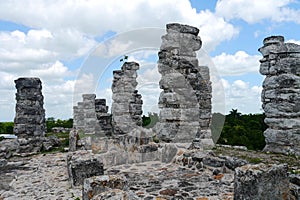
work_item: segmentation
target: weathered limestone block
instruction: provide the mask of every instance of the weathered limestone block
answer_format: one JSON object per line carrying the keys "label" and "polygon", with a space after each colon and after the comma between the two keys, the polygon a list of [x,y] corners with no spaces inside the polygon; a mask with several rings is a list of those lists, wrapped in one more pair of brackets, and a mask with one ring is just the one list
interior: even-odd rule
{"label": "weathered limestone block", "polygon": [[14,151],[14,153],[34,153],[38,152],[42,150],[43,146],[44,137],[46,129],[45,118],[45,111],[43,107],[43,100],[44,98],[42,94],[42,84],[39,78],[20,78],[15,81],[17,91],[16,96],[16,113],[14,121],[14,133],[19,138],[15,141],[19,144],[18,145],[17,149],[11,149],[9,154],[12,155]]}
{"label": "weathered limestone block", "polygon": [[254,200],[269,199],[275,200],[288,199],[290,195],[289,190],[289,186],[288,169],[287,165],[279,165],[267,166],[263,164],[259,164],[257,165],[246,165],[235,169],[234,188],[234,199]]}
{"label": "weathered limestone block", "polygon": [[160,117],[159,122],[155,128],[160,139],[167,142],[182,142],[186,143],[206,141],[202,144],[213,145],[210,129],[211,113],[211,105],[212,91],[208,67],[199,66],[198,60],[196,56],[196,51],[200,49],[202,45],[202,41],[198,35],[199,29],[191,26],[178,24],[167,24],[167,34],[162,37],[162,42],[159,53],[158,70],[162,76],[159,84],[162,91],[159,99]]}
{"label": "weathered limestone block", "polygon": [[14,128],[14,133],[20,138],[45,137],[44,136],[46,128],[45,123],[45,111],[43,105],[42,84],[39,78],[20,78],[15,80],[17,92],[16,95],[16,113],[14,123],[15,121]]}
{"label": "weathered limestone block", "polygon": [[73,106],[73,111],[74,119],[73,128],[80,132],[84,132],[85,134],[96,135],[102,137],[106,136],[111,135],[112,131],[111,120],[111,116],[108,112],[108,106],[106,106],[106,100],[104,99],[95,99],[97,95],[93,94],[84,94],[82,95],[83,99],[83,102],[78,102],[77,106]]}
{"label": "weathered limestone block", "polygon": [[139,68],[139,64],[134,62],[125,62],[121,68],[121,70],[117,70],[113,72],[113,78],[114,76],[112,87],[112,91],[113,93],[112,97],[113,101],[112,106],[112,122],[115,134],[122,134],[129,133],[133,129],[137,127],[142,125],[142,97],[136,89],[137,83],[136,79],[137,77],[137,72],[136,72]]}
{"label": "weathered limestone block", "polygon": [[105,136],[110,136],[112,133],[111,116],[112,115],[108,113],[108,106],[106,106],[106,99],[96,99],[95,102],[95,108],[97,120],[100,128],[98,131],[97,129],[98,135]]}
{"label": "weathered limestone block", "polygon": [[273,152],[300,155],[300,74],[300,45],[289,43],[284,43],[284,38],[281,36],[271,36],[263,40],[264,46],[259,49],[264,58],[260,60],[260,74],[267,75],[263,83],[262,100],[263,104],[262,106],[266,115],[265,123],[270,127],[264,132],[266,139],[266,146],[263,150]]}
{"label": "weathered limestone block", "polygon": [[74,186],[82,185],[85,178],[88,178],[94,176],[102,175],[104,174],[103,163],[98,160],[93,154],[87,151],[78,151],[74,153],[69,153],[67,159],[67,163],[68,169],[69,179],[73,187]]}
{"label": "weathered limestone block", "polygon": [[73,152],[77,150],[78,142],[79,138],[78,131],[76,129],[72,129],[69,134],[69,152]]}
{"label": "weathered limestone block", "polygon": [[104,175],[102,176],[95,176],[84,180],[83,191],[83,200],[87,200],[94,199],[97,195],[107,191],[111,191],[113,189],[117,189],[125,191],[127,190],[127,182],[126,177],[117,175]]}

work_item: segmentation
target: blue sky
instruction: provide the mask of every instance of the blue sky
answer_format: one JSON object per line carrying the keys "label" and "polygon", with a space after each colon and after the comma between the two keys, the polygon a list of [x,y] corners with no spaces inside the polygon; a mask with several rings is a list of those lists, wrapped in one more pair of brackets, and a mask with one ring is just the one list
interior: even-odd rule
{"label": "blue sky", "polygon": [[[78,100],[75,94],[79,90],[85,93],[91,92],[96,93],[98,98],[107,98],[110,105],[111,92],[110,88],[112,71],[120,67],[119,58],[125,53],[129,55],[129,60],[139,62],[141,66],[138,79],[140,92],[142,93],[144,102],[144,113],[157,111],[157,98],[160,91],[157,84],[160,78],[156,68],[157,56],[157,49],[159,48],[160,36],[153,40],[153,49],[147,49],[150,45],[143,42],[143,36],[147,39],[147,28],[161,29],[164,35],[165,23],[176,22],[197,26],[200,30],[199,35],[204,43],[202,48],[209,56],[217,72],[217,78],[213,80],[215,99],[213,108],[215,112],[223,112],[227,113],[234,108],[244,113],[262,113],[260,100],[261,86],[264,77],[259,74],[259,60],[261,56],[257,50],[261,46],[264,38],[273,35],[284,35],[286,42],[300,43],[300,0],[294,0],[163,0],[134,0],[127,4],[120,0],[104,1],[105,0],[77,1],[73,0],[52,2],[48,0],[36,1],[25,0],[21,1],[0,1],[0,73],[1,77],[0,82],[0,121],[12,121],[15,113],[15,95],[14,80],[22,76],[35,76],[40,77],[43,83],[43,92],[45,100],[46,117],[52,117],[64,119],[72,117],[72,107]],[[101,57],[110,54],[107,66],[102,65],[107,61],[95,59],[92,63],[93,55],[100,51],[99,44],[111,44],[109,51],[101,52]],[[135,51],[127,52],[138,40],[141,49]],[[216,98],[218,91],[222,91],[226,96],[222,99]],[[135,36],[133,30],[142,30],[141,36]],[[118,35],[124,38],[117,41]],[[129,38],[128,33],[133,34]],[[219,107],[220,101],[223,106]]]}

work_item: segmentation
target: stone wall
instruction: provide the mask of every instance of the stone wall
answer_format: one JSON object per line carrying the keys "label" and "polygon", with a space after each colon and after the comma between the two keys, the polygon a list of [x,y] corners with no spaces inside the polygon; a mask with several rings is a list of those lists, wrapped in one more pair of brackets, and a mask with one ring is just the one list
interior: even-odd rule
{"label": "stone wall", "polygon": [[234,199],[247,199],[251,200],[272,199],[293,199],[289,198],[290,194],[289,188],[288,169],[288,165],[279,165],[269,166],[262,164],[256,165],[246,165],[235,169],[234,184]]}
{"label": "stone wall", "polygon": [[109,107],[106,104],[106,99],[95,99],[95,109],[96,115],[100,128],[99,133],[100,131],[100,135],[104,136],[110,136],[112,133],[111,116],[110,112],[109,114],[108,111]]}
{"label": "stone wall", "polygon": [[141,96],[136,89],[137,84],[138,84],[136,80],[137,76],[137,71],[139,68],[139,64],[134,62],[125,62],[121,68],[121,70],[117,70],[113,71],[112,98],[113,101],[112,106],[112,123],[114,130],[114,134],[124,134],[128,133],[132,130],[137,126],[142,126],[142,105],[143,101]]}
{"label": "stone wall", "polygon": [[108,106],[106,106],[106,100],[104,99],[95,99],[97,95],[93,94],[84,94],[82,95],[83,99],[83,102],[78,102],[77,106],[73,106],[73,116],[74,120],[73,127],[74,128],[80,132],[81,131],[82,131],[86,134],[95,134],[98,136],[104,136],[111,135],[112,130],[111,123],[111,117],[109,113],[108,112]]}
{"label": "stone wall", "polygon": [[16,96],[16,113],[14,121],[14,133],[18,138],[18,145],[17,149],[18,153],[35,152],[39,152],[42,148],[42,142],[43,142],[46,129],[45,118],[45,111],[43,107],[44,101],[43,103],[44,98],[42,94],[42,84],[39,78],[20,78],[15,81],[17,91]]}
{"label": "stone wall", "polygon": [[265,38],[263,42],[264,46],[259,49],[264,58],[259,61],[261,62],[260,69],[260,73],[266,77],[263,83],[262,99],[264,111],[266,115],[265,123],[270,127],[264,132],[266,139],[266,146],[264,150],[279,153],[290,153],[300,155],[300,45],[289,43],[284,43],[284,38],[281,36],[270,36],[272,37]]}
{"label": "stone wall", "polygon": [[212,92],[209,74],[209,69],[206,67],[199,66],[196,52],[201,48],[202,42],[198,34],[200,30],[192,26],[177,24],[167,24],[167,34],[162,37],[162,42],[159,53],[158,70],[162,76],[159,84],[162,91],[159,98],[160,120],[156,127],[159,137],[164,141],[171,142],[190,142],[194,141],[201,142],[212,145],[213,143],[211,137],[210,127],[211,119],[211,102]]}

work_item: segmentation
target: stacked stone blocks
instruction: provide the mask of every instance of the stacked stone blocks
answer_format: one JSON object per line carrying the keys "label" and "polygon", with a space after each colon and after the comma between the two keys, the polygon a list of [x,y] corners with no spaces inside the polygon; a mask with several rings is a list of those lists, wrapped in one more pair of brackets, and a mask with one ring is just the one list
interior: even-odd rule
{"label": "stacked stone blocks", "polygon": [[259,49],[264,58],[259,61],[261,62],[260,69],[260,73],[266,77],[263,83],[262,99],[263,107],[266,117],[265,122],[268,126],[268,128],[264,133],[266,140],[266,146],[264,150],[273,152],[300,155],[300,45],[289,43],[284,43],[284,38],[281,36],[273,36],[266,38],[263,42],[264,46]]}
{"label": "stacked stone blocks", "polygon": [[162,90],[159,100],[160,116],[160,120],[157,126],[158,135],[162,140],[170,142],[191,142],[195,140],[207,140],[208,143],[212,144],[210,129],[211,113],[211,85],[208,68],[203,66],[199,66],[196,55],[196,51],[200,49],[202,44],[200,37],[198,35],[199,29],[191,26],[178,24],[167,24],[167,34],[162,37],[162,42],[159,53],[158,70],[162,76],[159,85]]}
{"label": "stacked stone blocks", "polygon": [[74,114],[74,122],[73,126],[76,130],[80,131],[80,130],[84,132],[86,134],[95,134],[99,136],[102,136],[111,135],[112,129],[110,122],[111,121],[111,117],[109,113],[108,112],[108,106],[106,106],[106,100],[104,99],[96,99],[96,95],[94,94],[82,94],[83,102],[78,102],[77,106],[73,106]]}
{"label": "stacked stone blocks", "polygon": [[46,129],[45,116],[45,111],[43,107],[44,101],[43,103],[44,98],[42,94],[42,84],[39,78],[20,78],[15,81],[17,91],[16,96],[16,113],[14,121],[14,133],[18,138],[18,143],[17,152],[22,153],[39,152],[43,146],[44,137]]}
{"label": "stacked stone blocks", "polygon": [[113,91],[112,100],[113,100],[112,107],[112,123],[114,130],[114,134],[124,134],[128,133],[132,130],[137,126],[142,126],[142,97],[136,89],[137,84],[138,84],[136,80],[137,76],[137,71],[139,68],[139,64],[134,62],[125,62],[121,68],[121,70],[117,70],[113,71],[113,76],[112,93]]}

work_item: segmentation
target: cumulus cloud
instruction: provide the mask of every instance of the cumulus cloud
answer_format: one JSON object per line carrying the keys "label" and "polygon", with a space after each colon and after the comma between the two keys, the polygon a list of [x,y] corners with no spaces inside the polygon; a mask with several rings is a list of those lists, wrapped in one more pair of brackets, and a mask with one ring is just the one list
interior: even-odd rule
{"label": "cumulus cloud", "polygon": [[300,11],[286,7],[294,0],[266,0],[262,1],[258,0],[218,0],[216,7],[216,13],[220,16],[222,16],[229,20],[234,19],[241,19],[249,23],[255,23],[260,21],[264,19],[269,19],[276,22],[289,21],[297,23],[300,23]]}
{"label": "cumulus cloud", "polygon": [[292,39],[288,40],[287,39],[286,43],[294,43],[300,45],[300,41]]}
{"label": "cumulus cloud", "polygon": [[[117,33],[145,27],[158,27],[164,30],[167,23],[176,22],[193,25],[200,28],[200,33],[203,43],[203,50],[211,51],[224,40],[229,40],[238,35],[239,29],[235,27],[229,22],[225,20],[222,14],[216,14],[208,10],[197,11],[193,8],[188,0],[134,0],[126,4],[123,0],[103,1],[92,0],[88,2],[71,0],[60,3],[47,0],[39,1],[26,0],[22,1],[0,1],[0,19],[24,25],[28,30],[23,32],[19,30],[9,31],[0,31],[0,67],[1,75],[0,88],[1,98],[10,104],[1,103],[0,109],[5,111],[4,119],[11,120],[14,114],[14,104],[11,104],[15,92],[13,80],[21,76],[37,76],[42,79],[44,86],[46,112],[48,116],[67,118],[72,111],[70,102],[72,102],[71,94],[75,90],[75,94],[94,92],[97,77],[92,73],[87,73],[79,77],[76,82],[75,71],[71,71],[69,66],[63,64],[65,60],[83,59],[98,43],[96,39],[109,31]],[[145,69],[140,75],[140,83],[144,85],[145,93],[153,91],[156,86],[147,85],[151,80],[153,84],[160,78],[156,71],[144,65]],[[112,43],[112,47],[107,55],[123,54],[123,50],[132,44],[130,40],[125,43]],[[231,59],[242,57],[241,55],[232,55],[235,57],[230,59],[230,55],[224,54],[222,59],[218,57],[220,66],[232,61]],[[244,73],[230,68],[226,70],[227,75],[231,69],[235,74]],[[136,58],[140,63],[144,62],[141,58]],[[153,96],[149,95],[149,101],[153,101]],[[109,93],[103,91],[105,95],[109,98]],[[251,60],[245,56],[245,62]],[[144,34],[151,34],[145,29]],[[139,36],[141,40],[145,35]],[[160,42],[160,38],[154,41]],[[73,88],[78,84],[78,88]],[[59,112],[56,116],[55,111]]]}
{"label": "cumulus cloud", "polygon": [[101,35],[108,31],[118,32],[117,33],[143,27],[156,27],[165,28],[165,24],[171,22],[178,22],[185,23],[200,27],[202,37],[205,42],[205,46],[211,50],[221,41],[230,39],[239,32],[234,26],[225,21],[222,17],[218,17],[208,10],[197,13],[188,0],[167,0],[163,1],[155,0],[151,1],[145,0],[134,0],[127,4],[120,0],[108,1],[99,1],[93,0],[88,2],[74,1],[68,1],[61,4],[45,0],[37,2],[25,1],[16,1],[15,3],[1,2],[0,7],[0,19],[11,21],[39,29],[43,28],[50,31],[55,38],[57,34],[67,34],[71,40],[73,35],[77,36],[75,32],[84,33],[84,35],[94,36]]}
{"label": "cumulus cloud", "polygon": [[250,84],[241,80],[236,80],[232,83],[231,83],[225,79],[222,79],[223,87],[224,85],[225,97],[226,113],[227,113],[232,109],[238,109],[240,112],[245,113],[260,113],[262,112],[261,107],[261,95],[262,87],[260,86],[250,86]]}
{"label": "cumulus cloud", "polygon": [[248,73],[254,72],[258,72],[259,66],[260,65],[259,61],[262,57],[258,55],[250,55],[243,51],[239,51],[234,54],[234,55],[223,53],[219,55],[212,58],[213,61],[217,69],[221,76],[231,76],[242,75]]}

